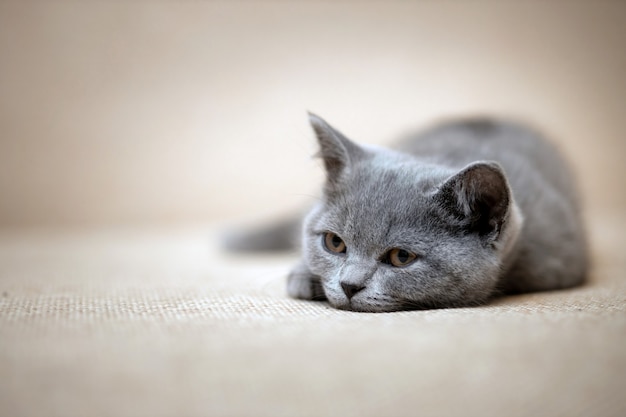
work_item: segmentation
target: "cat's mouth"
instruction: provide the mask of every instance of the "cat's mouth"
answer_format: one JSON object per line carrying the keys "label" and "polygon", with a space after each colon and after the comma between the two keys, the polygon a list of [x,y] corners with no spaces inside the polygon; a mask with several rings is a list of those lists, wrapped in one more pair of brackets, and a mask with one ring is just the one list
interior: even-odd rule
{"label": "cat's mouth", "polygon": [[370,288],[365,288],[350,297],[346,296],[344,291],[338,291],[332,286],[322,286],[324,292],[329,303],[335,308],[345,311],[372,313],[394,312],[416,310],[423,310],[440,308],[443,306],[423,300],[414,300],[407,298],[394,296],[381,292],[373,293]]}

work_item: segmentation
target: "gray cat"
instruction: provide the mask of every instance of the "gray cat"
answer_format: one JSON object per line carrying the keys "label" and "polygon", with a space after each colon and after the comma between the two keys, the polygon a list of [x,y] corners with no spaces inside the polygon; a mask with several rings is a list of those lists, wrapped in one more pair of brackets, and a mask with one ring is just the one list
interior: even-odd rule
{"label": "gray cat", "polygon": [[[302,230],[302,260],[289,274],[287,290],[291,297],[309,300],[326,300],[334,307],[347,310],[375,312],[479,305],[499,294],[561,289],[583,283],[588,267],[586,240],[572,174],[555,148],[533,131],[514,123],[483,119],[455,121],[438,126],[406,141],[396,150],[355,144],[319,117],[311,114],[310,121],[318,140],[326,174],[322,199],[305,218]],[[270,243],[287,230],[276,230],[275,236],[265,233],[263,240]]]}

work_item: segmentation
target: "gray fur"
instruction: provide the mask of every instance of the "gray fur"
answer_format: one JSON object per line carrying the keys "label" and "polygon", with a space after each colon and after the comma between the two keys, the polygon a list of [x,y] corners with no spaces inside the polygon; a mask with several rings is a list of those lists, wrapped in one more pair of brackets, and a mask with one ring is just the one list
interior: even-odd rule
{"label": "gray fur", "polygon": [[298,244],[299,236],[298,232],[302,223],[302,215],[293,215],[271,224],[251,229],[247,228],[243,230],[228,230],[222,234],[222,244],[224,248],[230,251],[242,252],[275,251],[286,251],[294,248]]}
{"label": "gray fur", "polygon": [[[460,120],[443,124],[402,142],[396,150],[355,144],[316,115],[309,116],[318,141],[326,175],[322,199],[308,214],[301,229],[302,259],[289,275],[287,293],[294,298],[328,301],[334,307],[347,310],[379,312],[409,309],[440,308],[478,305],[499,294],[549,290],[571,287],[583,283],[588,267],[586,240],[572,174],[555,148],[534,131],[515,123],[483,119]],[[233,250],[285,249],[291,247],[297,221],[290,219],[282,223],[247,233],[231,236],[226,243]],[[402,267],[394,267],[385,261],[385,254],[395,247],[418,255],[414,262]],[[333,232],[346,244],[345,253],[334,253],[323,246],[325,232]]]}
{"label": "gray fur", "polygon": [[[320,118],[311,114],[310,120],[317,137],[327,176],[322,200],[305,219],[302,231],[303,258],[287,278],[289,296],[304,299],[326,299],[334,307],[347,310],[379,312],[419,308],[438,308],[479,305],[499,293],[527,292],[570,287],[582,283],[588,267],[585,237],[571,173],[556,150],[532,130],[512,123],[487,120],[470,120],[447,123],[405,141],[397,151],[355,144]],[[418,255],[414,263],[398,268],[380,261],[390,248],[402,248]],[[346,253],[334,253],[324,248],[322,238],[327,231],[337,234],[347,245]],[[355,293],[348,293],[346,288],[359,288]]]}

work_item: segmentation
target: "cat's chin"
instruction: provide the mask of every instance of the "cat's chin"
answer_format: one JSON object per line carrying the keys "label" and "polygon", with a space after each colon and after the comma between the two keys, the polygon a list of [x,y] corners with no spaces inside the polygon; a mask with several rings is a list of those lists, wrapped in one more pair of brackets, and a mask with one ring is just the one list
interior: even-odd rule
{"label": "cat's chin", "polygon": [[389,312],[400,311],[401,309],[389,307],[389,308],[379,306],[367,305],[359,305],[361,304],[354,305],[350,303],[339,305],[332,305],[336,308],[344,311],[348,311],[360,313],[376,313]]}
{"label": "cat's chin", "polygon": [[356,297],[351,300],[336,300],[328,299],[330,305],[335,308],[346,311],[372,313],[385,313],[405,311],[426,310],[448,308],[460,308],[479,305],[487,300],[478,300],[474,302],[455,302],[451,301],[439,304],[422,302],[407,300],[397,300],[388,298],[384,300],[367,298],[361,299]]}
{"label": "cat's chin", "polygon": [[365,300],[355,299],[350,300],[345,300],[338,302],[330,301],[330,304],[335,308],[346,311],[370,313],[374,313],[393,312],[407,310],[407,307],[400,303],[372,303]]}

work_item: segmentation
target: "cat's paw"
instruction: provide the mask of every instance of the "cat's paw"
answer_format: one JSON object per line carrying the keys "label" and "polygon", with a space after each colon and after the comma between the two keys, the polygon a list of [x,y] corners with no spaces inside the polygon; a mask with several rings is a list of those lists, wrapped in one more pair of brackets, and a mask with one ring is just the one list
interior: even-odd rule
{"label": "cat's paw", "polygon": [[299,264],[289,274],[287,281],[287,292],[290,297],[298,299],[311,300],[317,300],[322,301],[326,299],[320,279],[318,276],[312,274],[305,265]]}

